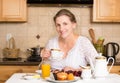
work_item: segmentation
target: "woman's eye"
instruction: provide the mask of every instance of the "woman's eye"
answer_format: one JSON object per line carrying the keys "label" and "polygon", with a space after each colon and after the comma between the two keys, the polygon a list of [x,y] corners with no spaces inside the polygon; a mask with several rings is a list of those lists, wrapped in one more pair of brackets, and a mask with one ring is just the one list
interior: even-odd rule
{"label": "woman's eye", "polygon": [[65,25],[67,25],[67,23],[62,23]]}
{"label": "woman's eye", "polygon": [[60,25],[61,24],[56,24],[56,27],[59,27]]}

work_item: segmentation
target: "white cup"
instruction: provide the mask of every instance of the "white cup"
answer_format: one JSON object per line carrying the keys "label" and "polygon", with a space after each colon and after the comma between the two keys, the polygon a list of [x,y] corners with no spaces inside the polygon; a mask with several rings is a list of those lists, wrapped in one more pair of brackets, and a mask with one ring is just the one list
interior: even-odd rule
{"label": "white cup", "polygon": [[91,70],[92,69],[83,69],[82,72],[81,77],[84,79],[90,79],[92,77]]}
{"label": "white cup", "polygon": [[62,51],[58,50],[52,50],[51,53],[51,58],[55,60],[59,60],[63,58],[63,54],[64,54]]}

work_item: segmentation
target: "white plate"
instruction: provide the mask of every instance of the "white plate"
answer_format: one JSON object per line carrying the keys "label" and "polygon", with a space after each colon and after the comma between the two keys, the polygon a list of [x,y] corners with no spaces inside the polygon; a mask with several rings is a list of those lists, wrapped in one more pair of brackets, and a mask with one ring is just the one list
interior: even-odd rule
{"label": "white plate", "polygon": [[46,81],[57,83],[67,83],[74,82],[80,79],[80,77],[75,77],[75,79],[73,80],[66,80],[62,81],[56,80],[52,77],[49,77],[45,79],[48,80]]}
{"label": "white plate", "polygon": [[27,74],[21,77],[25,80],[36,80],[40,79],[40,75],[36,74]]}

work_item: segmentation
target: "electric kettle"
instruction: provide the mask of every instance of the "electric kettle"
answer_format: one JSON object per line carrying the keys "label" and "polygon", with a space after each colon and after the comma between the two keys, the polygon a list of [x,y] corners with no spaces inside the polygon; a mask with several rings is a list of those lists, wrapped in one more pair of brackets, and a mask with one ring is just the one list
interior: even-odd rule
{"label": "electric kettle", "polygon": [[107,56],[107,60],[109,57],[113,57],[116,61],[116,56],[119,52],[119,44],[114,42],[111,42],[107,43],[104,47],[104,53],[103,54],[106,58]]}

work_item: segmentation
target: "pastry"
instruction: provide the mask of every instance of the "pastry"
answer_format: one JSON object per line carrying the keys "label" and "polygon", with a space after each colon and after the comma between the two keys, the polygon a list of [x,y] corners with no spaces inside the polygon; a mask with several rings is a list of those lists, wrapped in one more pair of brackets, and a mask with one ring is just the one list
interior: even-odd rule
{"label": "pastry", "polygon": [[57,80],[62,80],[60,81],[64,80],[67,80],[67,73],[63,72],[59,72],[58,74],[57,72]]}
{"label": "pastry", "polygon": [[69,73],[67,77],[67,80],[74,80],[74,76],[73,73]]}

